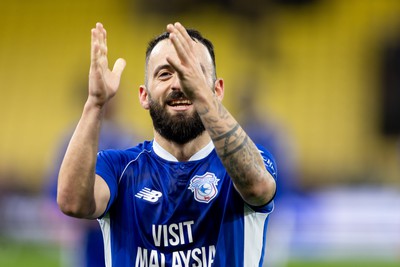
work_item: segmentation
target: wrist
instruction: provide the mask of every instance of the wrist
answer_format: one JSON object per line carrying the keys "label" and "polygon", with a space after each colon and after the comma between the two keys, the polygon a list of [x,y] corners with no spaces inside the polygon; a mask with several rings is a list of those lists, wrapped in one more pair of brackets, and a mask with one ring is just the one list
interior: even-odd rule
{"label": "wrist", "polygon": [[107,101],[107,100],[102,99],[98,97],[89,95],[85,103],[85,107],[91,108],[104,109],[106,105]]}
{"label": "wrist", "polygon": [[195,108],[199,114],[200,115],[206,113],[207,113],[217,107],[217,105],[215,105],[216,101],[219,101],[215,94],[210,90],[201,94],[199,94],[193,102]]}
{"label": "wrist", "polygon": [[84,106],[84,111],[82,112],[86,113],[97,114],[98,116],[102,116],[104,114],[105,106],[107,105],[103,104],[99,104],[98,102],[90,100],[90,96],[85,103]]}

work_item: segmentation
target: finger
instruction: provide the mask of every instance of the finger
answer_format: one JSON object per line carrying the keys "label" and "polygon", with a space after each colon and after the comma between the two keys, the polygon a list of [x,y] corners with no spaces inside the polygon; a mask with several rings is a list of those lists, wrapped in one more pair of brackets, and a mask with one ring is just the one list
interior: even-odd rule
{"label": "finger", "polygon": [[107,32],[102,23],[98,22],[97,24],[96,22],[96,29],[98,30],[99,34],[99,40],[100,44],[105,45],[106,45],[107,33]]}
{"label": "finger", "polygon": [[170,35],[169,37],[176,51],[179,58],[183,64],[186,64],[188,62],[189,56],[186,50],[186,49],[179,38],[177,37],[175,33],[170,33]]}
{"label": "finger", "polygon": [[98,34],[96,29],[92,29],[91,32],[91,60],[92,64],[95,64],[97,61],[98,55],[100,48],[100,46],[98,40]]}
{"label": "finger", "polygon": [[179,77],[182,77],[183,73],[184,72],[181,64],[176,60],[168,56],[166,58],[167,61],[178,74]]}
{"label": "finger", "polygon": [[190,47],[194,46],[193,45],[193,40],[188,33],[186,29],[181,23],[177,22],[176,22],[174,26],[178,31],[182,37],[186,42],[189,46]]}
{"label": "finger", "polygon": [[179,23],[175,23],[174,25],[170,24],[169,26],[170,32],[170,36],[171,34],[176,37],[176,38],[180,43],[183,51],[184,50],[188,56],[189,55],[192,53],[192,49],[193,41],[187,33],[185,28]]}
{"label": "finger", "polygon": [[119,78],[120,77],[126,65],[126,61],[124,59],[120,58],[118,58],[115,63],[113,67],[113,68],[112,72],[116,74]]}
{"label": "finger", "polygon": [[106,35],[106,31],[101,23],[97,22],[99,23],[96,23],[96,28],[98,37],[98,41],[100,45],[100,51],[103,53],[101,54],[107,55],[107,50]]}
{"label": "finger", "polygon": [[104,34],[104,43],[107,48],[107,32],[105,28],[103,28]]}

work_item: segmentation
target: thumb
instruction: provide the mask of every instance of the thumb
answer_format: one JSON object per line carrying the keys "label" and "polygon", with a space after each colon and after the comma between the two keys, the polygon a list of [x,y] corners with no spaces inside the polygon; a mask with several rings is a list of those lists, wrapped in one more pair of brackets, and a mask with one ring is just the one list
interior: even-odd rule
{"label": "thumb", "polygon": [[126,65],[126,61],[124,59],[120,58],[118,58],[115,63],[113,67],[113,68],[112,72],[119,76],[121,76],[122,73]]}

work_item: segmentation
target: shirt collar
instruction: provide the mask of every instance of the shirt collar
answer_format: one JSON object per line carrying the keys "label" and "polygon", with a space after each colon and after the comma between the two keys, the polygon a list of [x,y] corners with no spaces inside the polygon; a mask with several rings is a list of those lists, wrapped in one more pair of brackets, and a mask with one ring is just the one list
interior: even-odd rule
{"label": "shirt collar", "polygon": [[[157,155],[166,160],[174,162],[178,162],[178,160],[170,153],[166,150],[158,143],[153,138],[153,150]],[[208,144],[194,154],[188,161],[191,161],[200,160],[206,157],[213,151],[214,147],[214,145],[212,141],[211,140]]]}

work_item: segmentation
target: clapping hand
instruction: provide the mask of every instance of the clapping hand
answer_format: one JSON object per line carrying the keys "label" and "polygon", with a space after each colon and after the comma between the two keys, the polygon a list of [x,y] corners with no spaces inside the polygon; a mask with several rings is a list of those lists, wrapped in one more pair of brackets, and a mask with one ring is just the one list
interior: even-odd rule
{"label": "clapping hand", "polygon": [[101,23],[96,23],[96,27],[91,30],[91,61],[89,77],[89,96],[88,101],[97,106],[101,107],[105,105],[109,99],[110,99],[114,96],[118,89],[120,82],[121,75],[125,67],[126,63],[124,59],[120,58],[116,61],[112,70],[109,69],[108,64],[107,51],[108,53],[107,42],[107,35],[106,31]]}

